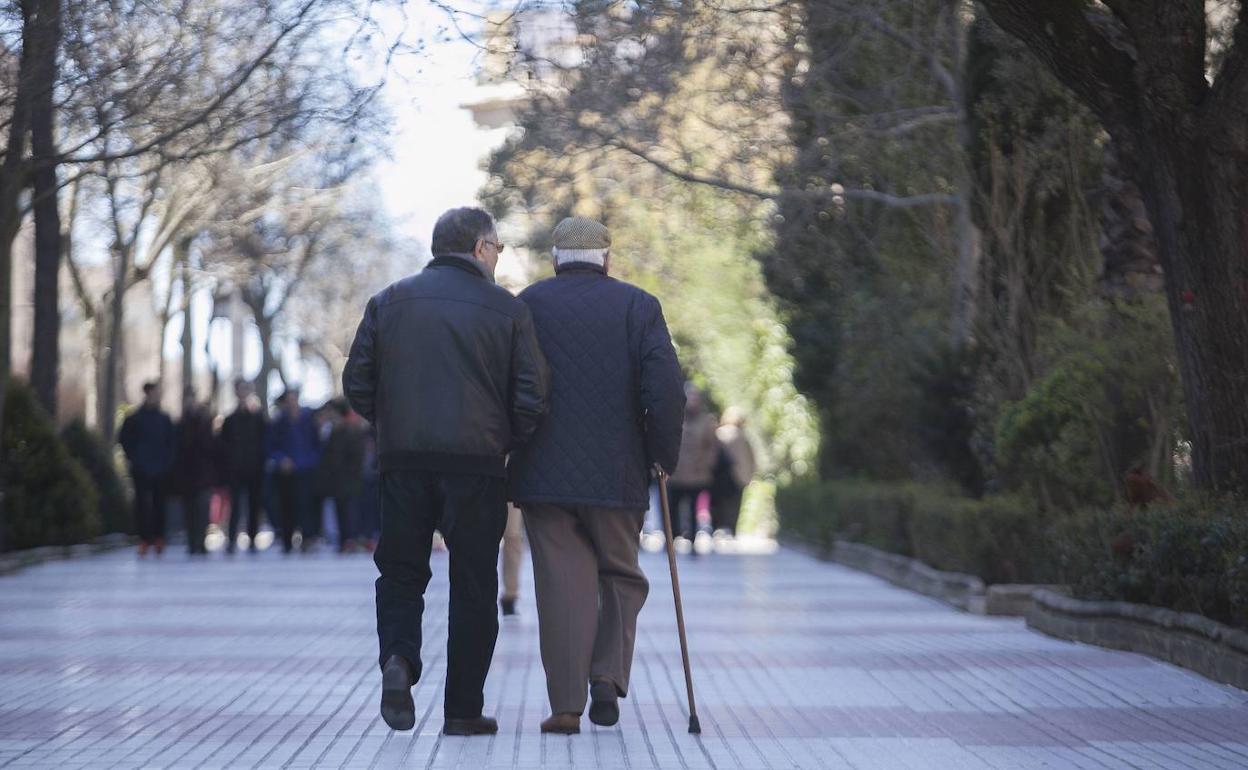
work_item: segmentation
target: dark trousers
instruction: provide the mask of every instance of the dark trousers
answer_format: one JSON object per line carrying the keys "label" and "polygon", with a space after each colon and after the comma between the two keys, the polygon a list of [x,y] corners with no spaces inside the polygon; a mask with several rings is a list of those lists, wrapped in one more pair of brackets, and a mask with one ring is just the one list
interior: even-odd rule
{"label": "dark trousers", "polygon": [[730,487],[726,486],[717,490],[712,490],[711,507],[712,530],[723,530],[731,534],[735,534],[743,497],[743,489],[735,486]]}
{"label": "dark trousers", "polygon": [[296,527],[302,527],[305,544],[313,531],[309,525],[312,510],[315,506],[312,491],[310,474],[306,471],[293,471],[285,473],[279,471],[274,475],[275,492],[284,552],[289,552],[293,546],[292,538]]}
{"label": "dark trousers", "polygon": [[188,552],[192,554],[206,554],[206,537],[211,497],[210,490],[205,489],[181,495],[184,512],[187,537]]}
{"label": "dark trousers", "polygon": [[356,537],[356,527],[357,497],[347,495],[335,495],[333,498],[336,520],[338,528],[338,542],[339,550],[343,549],[347,543]]}
{"label": "dark trousers", "polygon": [[166,524],[166,493],[167,479],[163,476],[152,476],[131,470],[134,487],[134,514],[136,531],[141,542],[148,543],[165,538]]}
{"label": "dark trousers", "polygon": [[241,480],[233,482],[230,487],[231,503],[230,507],[229,536],[228,542],[231,547],[235,544],[243,516],[243,496],[246,495],[247,505],[247,532],[253,546],[258,530],[262,507],[262,490],[263,478],[259,476],[252,479]]}
{"label": "dark trousers", "polygon": [[431,578],[430,557],[434,528],[441,531],[449,551],[450,592],[444,713],[449,719],[481,716],[484,704],[483,690],[499,630],[495,601],[498,590],[497,565],[499,545],[508,518],[504,479],[485,476],[406,470],[385,472],[381,478],[381,535],[373,557],[381,576],[376,581],[377,625],[382,666],[394,654],[407,659],[417,680],[421,673],[422,618],[425,605],[423,595]]}
{"label": "dark trousers", "polygon": [[691,539],[697,530],[697,498],[707,487],[690,487],[674,485],[669,483],[669,502],[675,535]]}

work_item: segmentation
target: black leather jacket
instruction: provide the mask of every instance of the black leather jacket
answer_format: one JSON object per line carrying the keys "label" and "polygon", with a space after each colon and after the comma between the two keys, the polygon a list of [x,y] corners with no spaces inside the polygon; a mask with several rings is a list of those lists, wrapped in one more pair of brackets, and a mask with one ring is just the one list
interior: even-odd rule
{"label": "black leather jacket", "polygon": [[546,362],[538,345],[528,308],[505,290],[495,285],[472,263],[457,257],[438,257],[421,272],[394,283],[373,297],[368,303],[351,348],[343,379],[344,392],[355,410],[377,427],[380,470],[413,469],[505,476],[505,454],[531,437],[548,405],[549,377]]}

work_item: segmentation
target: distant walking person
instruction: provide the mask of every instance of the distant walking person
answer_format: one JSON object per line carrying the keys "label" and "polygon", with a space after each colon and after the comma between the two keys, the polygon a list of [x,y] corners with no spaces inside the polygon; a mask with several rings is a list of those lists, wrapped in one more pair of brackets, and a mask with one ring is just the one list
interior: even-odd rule
{"label": "distant walking person", "polygon": [[343,553],[353,549],[357,535],[358,503],[362,489],[367,437],[367,428],[344,399],[336,399],[328,405],[332,421],[332,426],[322,454],[320,469],[321,483],[326,496],[333,501],[338,529],[338,552]]}
{"label": "distant walking person", "polygon": [[235,382],[237,408],[224,419],[219,436],[224,463],[223,472],[230,496],[230,513],[227,550],[231,553],[235,551],[239,529],[244,516],[244,498],[246,502],[247,529],[250,551],[256,551],[256,538],[263,508],[263,493],[267,420],[250,382],[240,379]]}
{"label": "distant walking person", "polygon": [[686,401],[678,462],[669,484],[671,510],[680,536],[692,539],[697,532],[697,502],[700,495],[709,489],[712,483],[715,464],[719,453],[719,443],[716,436],[717,425],[713,416],[705,410],[701,392],[689,382],[685,387]]}
{"label": "distant walking person", "polygon": [[736,407],[730,407],[725,410],[716,434],[720,447],[721,465],[716,466],[715,481],[711,495],[712,526],[715,531],[735,536],[744,492],[753,479],[756,469],[756,461],[753,449],[744,431],[745,419],[744,412]]}
{"label": "distant walking person", "polygon": [[517,614],[517,603],[519,596],[519,585],[524,549],[524,538],[522,514],[519,508],[509,504],[508,508],[507,521],[502,540],[502,573],[503,591],[500,597],[500,611],[503,616],[513,616]]}
{"label": "distant walking person", "polygon": [[313,517],[320,517],[315,505],[313,477],[319,463],[321,451],[317,422],[312,410],[301,406],[299,402],[300,391],[289,387],[276,401],[278,412],[267,432],[267,459],[272,471],[284,553],[290,553],[293,548],[293,537],[296,527],[302,531],[302,550],[309,550],[314,533],[319,529]]}
{"label": "distant walking person", "polygon": [[193,555],[206,554],[206,536],[212,487],[216,480],[215,462],[217,455],[211,420],[206,407],[196,402],[194,392],[188,388],[184,394],[181,415],[175,430],[175,445],[174,488],[182,503],[187,536],[188,552]]}
{"label": "distant walking person", "polygon": [[160,407],[161,388],[158,382],[148,382],[143,385],[144,399],[140,407],[130,413],[123,423],[118,438],[127,459],[134,487],[134,514],[136,530],[139,538],[138,553],[143,557],[151,546],[157,555],[163,553],[165,542],[166,506],[169,478],[175,458],[174,427],[172,420]]}
{"label": "distant walking person", "polygon": [[618,699],[628,693],[638,614],[648,595],[648,582],[638,563],[639,536],[649,499],[650,470],[656,462],[669,473],[677,464],[684,400],[681,373],[659,302],[650,294],[608,276],[610,238],[606,226],[592,220],[569,217],[554,229],[555,276],[525,289],[519,298],[531,308],[539,340],[549,357],[552,381],[551,412],[530,443],[514,453],[509,467],[512,498],[522,507],[533,560],[542,658],[552,714],[541,725],[542,732],[577,734],[589,691],[591,722],[609,727],[619,721]]}
{"label": "distant walking person", "polygon": [[374,556],[380,575],[375,585],[382,685],[381,714],[392,729],[411,729],[416,721],[410,688],[421,676],[423,596],[431,577],[430,555],[435,527],[442,533],[450,553],[450,595],[443,733],[454,735],[496,734],[498,722],[484,715],[484,686],[498,634],[497,596],[499,543],[506,525],[505,455],[531,437],[547,405],[548,374],[527,307],[493,282],[494,271],[502,250],[492,218],[481,209],[455,208],[441,215],[432,236],[433,259],[422,271],[386,287],[368,302],[343,375],[344,389],[354,409],[376,426],[381,470],[381,535]]}

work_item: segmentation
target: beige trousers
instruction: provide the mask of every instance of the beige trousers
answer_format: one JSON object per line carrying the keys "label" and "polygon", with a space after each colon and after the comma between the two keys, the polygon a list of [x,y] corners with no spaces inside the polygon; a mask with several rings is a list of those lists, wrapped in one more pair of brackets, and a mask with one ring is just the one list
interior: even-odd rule
{"label": "beige trousers", "polygon": [[612,681],[621,697],[627,694],[636,634],[637,617],[648,595],[649,585],[638,563],[639,535],[645,511],[545,504],[525,504],[524,518],[533,560],[541,652],[552,713],[583,713],[590,680]]}
{"label": "beige trousers", "polygon": [[520,573],[523,556],[524,535],[521,511],[515,505],[509,504],[506,527],[503,536],[501,552],[503,592],[501,598],[514,601],[518,598]]}

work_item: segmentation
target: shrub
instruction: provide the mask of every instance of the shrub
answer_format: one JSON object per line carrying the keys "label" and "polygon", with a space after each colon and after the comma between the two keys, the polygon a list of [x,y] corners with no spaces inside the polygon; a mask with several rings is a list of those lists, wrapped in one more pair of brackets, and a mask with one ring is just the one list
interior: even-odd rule
{"label": "shrub", "polygon": [[1049,582],[1058,572],[1047,540],[1050,517],[1022,498],[995,496],[977,500],[962,496],[952,487],[913,483],[900,484],[845,480],[820,481],[804,478],[781,488],[776,494],[782,529],[828,548],[836,537],[919,559],[939,569],[974,574],[989,582]]}
{"label": "shrub", "polygon": [[778,487],[775,493],[775,505],[781,531],[823,548],[830,548],[835,538],[836,530],[835,516],[825,501],[826,484],[813,476],[794,479],[789,483]]}
{"label": "shrub", "polygon": [[61,436],[71,456],[81,464],[90,476],[98,493],[98,513],[103,531],[107,533],[129,533],[133,532],[131,511],[127,498],[126,490],[119,472],[115,455],[105,443],[99,434],[87,428],[81,420],[75,420],[62,430]]}
{"label": "shrub", "polygon": [[1050,582],[1056,578],[1057,570],[1048,541],[1049,518],[1027,499],[1005,496],[993,496],[977,500],[934,494],[917,497],[911,524],[911,535],[917,559],[939,569],[974,574],[988,583]]}
{"label": "shrub", "polygon": [[0,456],[4,481],[6,546],[15,549],[83,542],[99,535],[100,525],[97,510],[97,495],[87,471],[74,459],[56,433],[52,420],[37,402],[31,390],[23,384],[11,381],[6,390],[3,431],[0,437]]}
{"label": "shrub", "polygon": [[1248,505],[1225,500],[1192,500],[1176,506],[1154,508],[1132,515],[1124,511],[1086,512],[1059,523],[1053,537],[1061,578],[1070,585],[1075,596],[1088,599],[1129,601],[1195,613],[1242,628],[1248,628]]}

